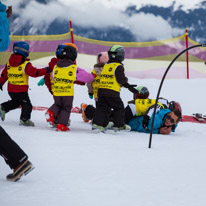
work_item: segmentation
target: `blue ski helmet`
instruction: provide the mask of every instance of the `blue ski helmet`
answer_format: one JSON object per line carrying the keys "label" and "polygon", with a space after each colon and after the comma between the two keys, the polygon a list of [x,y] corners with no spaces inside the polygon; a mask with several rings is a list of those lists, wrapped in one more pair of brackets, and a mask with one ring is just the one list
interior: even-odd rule
{"label": "blue ski helmet", "polygon": [[61,53],[62,49],[67,45],[59,44],[56,50],[56,57],[59,59],[61,57]]}
{"label": "blue ski helmet", "polygon": [[115,59],[119,61],[120,62],[122,62],[124,60],[125,54],[125,50],[123,46],[119,45],[114,45],[109,49],[108,53],[109,57],[109,59]]}
{"label": "blue ski helmet", "polygon": [[13,53],[15,54],[19,54],[25,57],[27,57],[29,54],[29,44],[23,41],[18,41],[20,42],[15,42],[13,45]]}

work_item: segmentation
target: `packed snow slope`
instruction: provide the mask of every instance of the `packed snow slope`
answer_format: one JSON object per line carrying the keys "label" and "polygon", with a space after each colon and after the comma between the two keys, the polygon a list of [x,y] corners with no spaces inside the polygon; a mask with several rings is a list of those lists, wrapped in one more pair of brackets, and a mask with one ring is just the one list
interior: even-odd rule
{"label": "packed snow slope", "polygon": [[[0,119],[0,124],[23,149],[29,156],[30,161],[35,165],[35,169],[29,174],[16,183],[8,182],[5,177],[11,170],[0,157],[0,206],[41,206],[45,205],[54,206],[126,206],[199,206],[205,206],[206,199],[205,195],[206,173],[206,125],[195,123],[179,123],[176,132],[169,135],[153,135],[152,148],[148,150],[149,134],[133,132],[114,134],[96,134],[91,129],[91,125],[83,122],[80,114],[71,114],[71,132],[57,132],[47,126],[44,115],[45,111],[32,111],[32,119],[35,123],[36,127],[27,127],[19,126],[20,108],[6,113],[6,118],[3,123]],[[205,97],[206,79],[165,79],[160,96],[180,102],[184,114],[190,114],[198,112],[206,114]],[[37,83],[40,79],[30,78],[30,88],[29,93],[33,106],[50,106],[53,102],[52,97],[45,86],[38,87]],[[147,86],[150,91],[150,98],[156,98],[160,80],[154,79],[147,79],[129,78],[129,83]],[[82,102],[94,104],[94,100],[89,99],[86,86],[75,86],[74,106],[79,106]],[[121,96],[126,106],[128,100],[132,100],[132,94],[126,89],[122,88]],[[9,99],[5,84],[0,94],[1,103]]]}

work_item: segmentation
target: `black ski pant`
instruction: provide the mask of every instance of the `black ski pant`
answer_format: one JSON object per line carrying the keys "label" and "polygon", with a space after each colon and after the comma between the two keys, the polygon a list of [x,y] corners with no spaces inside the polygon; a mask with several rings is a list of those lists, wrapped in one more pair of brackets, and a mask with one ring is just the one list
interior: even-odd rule
{"label": "black ski pant", "polygon": [[5,161],[10,167],[12,169],[16,168],[21,163],[27,160],[28,158],[27,154],[17,145],[17,143],[12,140],[10,136],[6,133],[4,129],[0,126],[0,154],[4,159]]}
{"label": "black ski pant", "polygon": [[124,105],[120,97],[109,97],[102,96],[98,98],[98,102],[96,110],[94,114],[93,123],[94,124],[105,127],[108,124],[109,120],[109,116],[111,113],[107,112],[113,110],[112,112],[113,116],[114,127],[120,127],[124,126],[125,122],[124,113]]}
{"label": "black ski pant", "polygon": [[31,103],[30,99],[28,95],[28,92],[15,93],[9,92],[9,96],[11,97],[11,100],[8,101],[1,104],[2,108],[4,109],[6,113],[12,110],[19,108],[20,105],[22,107],[21,112],[20,119],[24,121],[25,121],[31,118],[32,107],[33,107]]}
{"label": "black ski pant", "polygon": [[[90,105],[88,105],[85,110],[85,114],[87,119],[92,120],[94,116],[94,114],[96,110],[96,108],[94,106]],[[124,109],[125,117],[125,122],[126,124],[132,119],[135,117],[132,113],[132,112],[129,106],[128,106]],[[113,111],[109,112],[109,121],[112,121],[113,123]]]}

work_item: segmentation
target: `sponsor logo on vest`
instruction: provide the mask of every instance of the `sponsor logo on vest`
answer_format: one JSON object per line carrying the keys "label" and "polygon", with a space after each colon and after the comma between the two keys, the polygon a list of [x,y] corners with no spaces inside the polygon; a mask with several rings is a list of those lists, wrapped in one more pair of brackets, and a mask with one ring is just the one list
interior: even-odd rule
{"label": "sponsor logo on vest", "polygon": [[94,82],[99,83],[100,83],[100,79],[95,79]]}
{"label": "sponsor logo on vest", "polygon": [[71,76],[73,75],[73,72],[71,71],[69,71],[68,75]]}
{"label": "sponsor logo on vest", "polygon": [[115,76],[113,75],[102,74],[101,77],[106,78],[113,78]]}
{"label": "sponsor logo on vest", "polygon": [[12,77],[16,78],[23,77],[23,74],[8,74],[8,77]]}
{"label": "sponsor logo on vest", "polygon": [[56,78],[54,79],[55,83],[73,83],[73,80],[66,79],[60,78]]}

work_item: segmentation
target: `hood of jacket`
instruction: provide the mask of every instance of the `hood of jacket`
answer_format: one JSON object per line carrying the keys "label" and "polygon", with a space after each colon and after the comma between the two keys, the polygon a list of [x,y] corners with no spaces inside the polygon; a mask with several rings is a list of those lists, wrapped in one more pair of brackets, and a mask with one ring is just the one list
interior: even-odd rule
{"label": "hood of jacket", "polygon": [[10,58],[9,59],[9,64],[14,67],[16,67],[20,65],[26,61],[26,60],[30,60],[20,55],[16,54],[11,54]]}
{"label": "hood of jacket", "polygon": [[64,59],[60,59],[57,63],[57,66],[60,67],[67,67],[75,63],[71,60],[67,58],[62,58]]}

